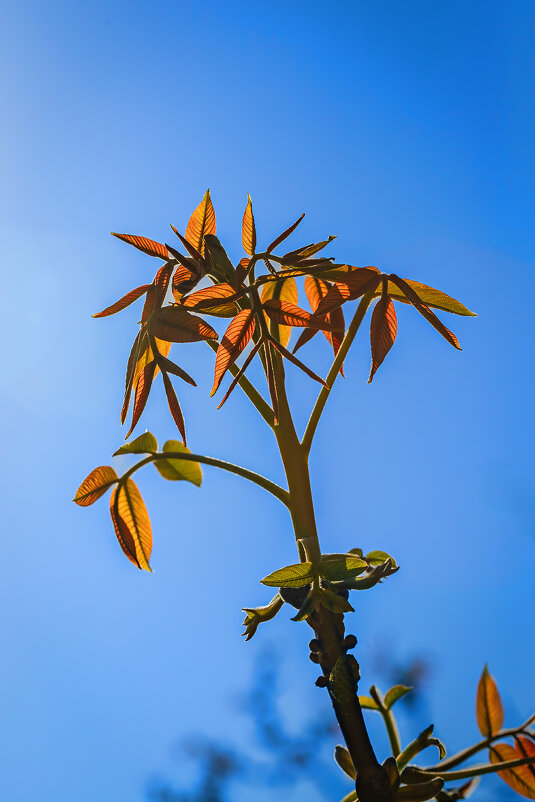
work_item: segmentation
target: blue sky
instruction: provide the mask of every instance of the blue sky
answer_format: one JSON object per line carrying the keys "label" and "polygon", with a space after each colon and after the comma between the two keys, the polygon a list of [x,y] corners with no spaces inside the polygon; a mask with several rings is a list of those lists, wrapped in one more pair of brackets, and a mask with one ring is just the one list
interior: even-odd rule
{"label": "blue sky", "polygon": [[[457,748],[477,738],[472,705],[478,676],[486,660],[500,685],[511,725],[532,711],[534,658],[529,622],[533,618],[534,496],[532,429],[533,155],[534,8],[532,2],[330,2],[144,2],[43,3],[7,0],[2,27],[1,226],[4,364],[0,378],[3,431],[2,487],[4,575],[0,589],[5,647],[1,666],[3,798],[15,802],[142,800],[152,772],[169,770],[171,743],[194,731],[246,740],[248,731],[228,700],[249,679],[255,656],[271,642],[287,654],[289,716],[305,719],[308,705],[322,705],[306,655],[307,627],[290,623],[286,614],[246,645],[240,638],[241,607],[268,600],[257,579],[295,556],[289,521],[273,500],[237,479],[206,470],[203,489],[167,484],[154,472],[138,477],[154,523],[153,575],[139,573],[124,558],[113,536],[105,500],[85,511],[70,503],[75,488],[92,467],[107,463],[124,436],[118,418],[127,349],[134,335],[138,309],[101,322],[89,316],[152,277],[153,261],[108,236],[111,229],[167,239],[169,222],[181,228],[209,185],[222,238],[233,258],[241,258],[240,221],[248,191],[253,196],[259,241],[266,243],[305,210],[300,242],[337,233],[331,252],[338,260],[368,264],[440,287],[480,313],[478,319],[446,319],[459,337],[464,353],[456,353],[410,309],[399,309],[398,342],[370,387],[367,334],[358,340],[319,430],[311,460],[323,548],[383,548],[395,555],[403,569],[384,586],[358,597],[352,630],[359,632],[364,685],[375,681],[366,668],[367,655],[386,643],[400,659],[427,651],[436,663],[430,711],[448,747]],[[220,413],[208,396],[213,360],[201,345],[184,349],[183,365],[199,379],[200,388],[181,391],[191,447],[281,477],[276,451],[255,413],[237,393]],[[140,423],[163,440],[174,435],[159,388]],[[288,382],[303,426],[315,390],[292,371]],[[328,367],[328,348],[318,337],[305,356],[321,370]],[[304,785],[290,800],[314,794]]]}

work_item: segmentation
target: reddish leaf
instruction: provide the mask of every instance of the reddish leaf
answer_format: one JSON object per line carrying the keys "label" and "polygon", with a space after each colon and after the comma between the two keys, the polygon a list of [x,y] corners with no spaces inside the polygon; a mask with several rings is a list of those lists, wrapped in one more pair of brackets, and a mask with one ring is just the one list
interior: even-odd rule
{"label": "reddish leaf", "polygon": [[102,496],[111,485],[118,481],[118,477],[116,472],[111,466],[99,466],[92,471],[81,484],[77,491],[73,501],[80,506],[89,506]]}
{"label": "reddish leaf", "polygon": [[290,352],[279,343],[272,339],[273,346],[286,358],[291,362],[302,370],[309,376],[323,385],[327,386],[324,380],[315,373]]}
{"label": "reddish leaf", "polygon": [[185,424],[183,416],[177,397],[170,379],[166,373],[162,373],[166,394],[170,411],[174,421],[182,437],[184,445],[186,445]]}
{"label": "reddish leaf", "polygon": [[[314,312],[314,316],[323,319],[328,315],[347,301],[353,300],[353,295],[349,287],[343,284],[337,285],[336,284],[329,287],[328,291],[318,304]],[[294,348],[294,353],[307,342],[315,336],[318,330],[308,329],[301,334]]]}
{"label": "reddish leaf", "polygon": [[159,353],[156,357],[158,365],[163,372],[178,376],[188,383],[193,386],[197,386],[195,380],[184,370],[166,357]]}
{"label": "reddish leaf", "polygon": [[319,330],[332,330],[332,325],[322,317],[317,317],[295,305],[281,300],[270,299],[263,303],[263,308],[269,317],[279,323],[290,326],[311,328]]}
{"label": "reddish leaf", "polygon": [[248,195],[248,202],[244,214],[242,224],[242,244],[245,251],[250,257],[254,254],[256,246],[256,231],[252,207],[252,203],[250,195]]}
{"label": "reddish leaf", "polygon": [[395,341],[397,330],[397,319],[393,303],[387,296],[383,296],[377,303],[373,311],[370,330],[370,334],[372,358],[372,365],[368,382],[371,382],[375,373],[385,358]]}
{"label": "reddish leaf", "polygon": [[299,264],[306,260],[310,257],[324,248],[337,237],[333,236],[330,236],[327,240],[317,243],[312,243],[308,245],[287,253],[282,258],[282,264],[287,265],[292,265]]}
{"label": "reddish leaf", "polygon": [[125,439],[127,439],[137,424],[146,404],[155,374],[156,366],[156,361],[152,360],[142,369],[137,380],[136,387],[133,413],[131,425]]}
{"label": "reddish leaf", "polygon": [[236,286],[238,286],[242,284],[249,270],[251,262],[250,258],[242,258],[236,268],[235,276]]}
{"label": "reddish leaf", "polygon": [[155,309],[159,309],[164,301],[170,279],[176,264],[174,261],[167,261],[158,271],[153,282],[148,291],[142,314],[141,321],[146,322]]}
{"label": "reddish leaf", "polygon": [[[510,769],[499,771],[498,775],[512,788],[519,794],[529,799],[535,799],[535,777],[531,766],[527,764]],[[494,764],[500,762],[516,760],[526,756],[519,750],[514,748],[506,743],[498,743],[489,748],[489,754],[490,762]]]}
{"label": "reddish leaf", "polygon": [[174,273],[172,283],[172,290],[175,301],[179,302],[184,294],[191,291],[199,279],[189,268],[179,265]]}
{"label": "reddish leaf", "polygon": [[[151,362],[155,357],[151,348],[148,333],[146,328],[142,328],[136,337],[129,356],[125,380],[125,393],[123,405],[121,413],[121,423],[125,422],[128,410],[132,388],[136,385],[140,374],[147,364]],[[169,352],[171,343],[155,338],[156,346],[158,350],[158,359],[165,358]],[[159,368],[156,366],[154,377],[157,375]]]}
{"label": "reddish leaf", "polygon": [[234,377],[223,399],[217,408],[220,409],[224,404],[243,376],[247,368],[258,351],[263,342],[259,341],[250,352],[239,371]]}
{"label": "reddish leaf", "polygon": [[[185,298],[181,301],[182,305],[190,309],[206,312],[213,315],[224,317],[231,317],[237,314],[239,309],[234,301],[238,300],[245,294],[245,290],[237,291],[233,286],[227,283],[221,283],[199,290]],[[227,303],[221,303],[221,299],[225,299]]]}
{"label": "reddish leaf", "polygon": [[150,520],[140,492],[132,479],[128,479],[113,490],[110,502],[110,511],[116,534],[122,549],[130,561],[139,568],[151,571],[149,561],[152,548],[152,534]]}
{"label": "reddish leaf", "polygon": [[161,309],[151,322],[151,330],[154,336],[166,341],[179,343],[194,342],[210,339],[216,340],[218,336],[212,327],[200,318],[177,306],[169,306]]}
{"label": "reddish leaf", "polygon": [[250,309],[245,309],[238,313],[227,329],[221,341],[216,355],[214,383],[210,395],[213,396],[220,384],[226,371],[236,360],[239,355],[247,345],[254,333],[256,324],[254,311]]}
{"label": "reddish leaf", "polygon": [[200,254],[204,256],[204,236],[207,234],[216,234],[216,223],[215,214],[212,203],[209,190],[207,190],[201,202],[192,215],[188,223],[186,231],[186,238],[196,249]]}
{"label": "reddish leaf", "polygon": [[98,313],[91,316],[94,318],[99,318],[115,314],[120,311],[129,306],[149,290],[151,285],[146,284],[138,287],[132,290],[121,298],[117,302]]}
{"label": "reddish leaf", "polygon": [[428,307],[424,305],[419,297],[412,287],[405,281],[394,274],[390,274],[388,278],[399,287],[412,304],[433,327],[456,349],[461,350],[459,342],[455,335],[448,329]]}
{"label": "reddish leaf", "polygon": [[[333,327],[333,332],[324,331],[323,332],[328,341],[332,344],[334,353],[336,355],[342,342],[345,330],[345,323],[342,309],[339,307],[326,315],[327,321],[331,323]],[[326,297],[331,285],[321,279],[310,276],[306,276],[304,284],[306,293],[313,312],[316,312],[321,301]],[[343,365],[340,370],[343,376]],[[297,350],[298,344],[295,350]]]}
{"label": "reddish leaf", "polygon": [[172,225],[171,227],[173,231],[180,240],[184,246],[187,250],[193,260],[202,263],[203,257],[199,251],[184,237],[180,234],[178,230]]}
{"label": "reddish leaf", "polygon": [[[296,304],[298,299],[298,292],[296,283],[294,278],[289,278],[267,283],[264,285],[261,296],[261,301],[263,305],[269,299],[281,300],[292,304]],[[266,313],[266,317],[269,321],[270,333],[280,342],[286,347],[291,337],[292,327],[281,324],[274,319],[270,319]]]}
{"label": "reddish leaf", "polygon": [[305,214],[303,213],[298,220],[285,230],[267,247],[266,252],[270,253],[288,237],[289,237],[298,226],[304,218]]}
{"label": "reddish leaf", "polygon": [[495,682],[485,665],[478,684],[476,696],[476,717],[479,730],[483,736],[488,737],[497,733],[503,725],[504,719],[504,711],[500,695]]}
{"label": "reddish leaf", "polygon": [[120,234],[113,232],[110,233],[114,236],[127,243],[132,245],[139,250],[149,255],[166,260],[168,259],[169,255],[166,247],[162,244],[145,237],[136,235]]}

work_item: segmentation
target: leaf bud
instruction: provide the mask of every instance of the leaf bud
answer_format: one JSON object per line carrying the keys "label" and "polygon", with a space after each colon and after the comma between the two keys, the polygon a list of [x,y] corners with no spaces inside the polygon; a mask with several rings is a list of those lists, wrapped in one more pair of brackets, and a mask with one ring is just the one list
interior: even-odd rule
{"label": "leaf bud", "polygon": [[344,640],[343,644],[346,651],[354,648],[357,644],[357,637],[353,634],[348,634],[344,639]]}

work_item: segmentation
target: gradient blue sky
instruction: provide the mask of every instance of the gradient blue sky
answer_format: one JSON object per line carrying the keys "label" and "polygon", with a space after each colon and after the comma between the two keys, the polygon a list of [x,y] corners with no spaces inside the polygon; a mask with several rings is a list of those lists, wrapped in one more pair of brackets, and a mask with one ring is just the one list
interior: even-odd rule
{"label": "gradient blue sky", "polygon": [[[138,477],[154,521],[153,575],[141,574],[122,556],[109,523],[106,500],[85,511],[70,503],[77,484],[96,465],[105,464],[125,436],[118,421],[125,360],[139,310],[101,322],[89,316],[152,275],[154,262],[108,236],[111,229],[167,239],[169,222],[181,228],[208,185],[212,190],[220,235],[234,258],[241,257],[240,222],[247,191],[253,195],[260,242],[267,242],[304,210],[302,241],[337,233],[332,255],[359,265],[372,264],[443,288],[480,313],[477,319],[448,318],[464,349],[456,353],[410,309],[400,309],[398,342],[371,386],[366,384],[369,361],[367,335],[360,338],[347,364],[347,376],[327,408],[313,451],[312,469],[322,543],[330,551],[352,546],[387,549],[403,567],[385,586],[355,599],[364,685],[373,681],[365,661],[381,643],[400,660],[426,650],[436,663],[431,712],[448,747],[457,749],[476,737],[472,699],[485,660],[500,684],[511,725],[533,709],[534,491],[532,426],[533,368],[533,106],[535,9],[532,2],[387,1],[343,2],[80,2],[6,0],[0,37],[2,127],[0,152],[4,367],[0,375],[3,428],[2,505],[4,573],[0,588],[4,652],[1,661],[2,757],[1,797],[12,802],[141,802],[152,772],[171,770],[171,744],[194,730],[244,742],[249,731],[228,700],[249,678],[255,656],[271,642],[288,655],[286,706],[292,721],[306,720],[307,705],[328,705],[314,686],[315,668],[306,661],[307,627],[289,623],[286,613],[247,645],[240,638],[241,607],[268,599],[257,579],[295,556],[288,518],[275,501],[237,479],[206,470],[203,489],[166,483],[153,472]],[[281,477],[276,452],[255,413],[238,393],[220,413],[208,395],[213,360],[201,345],[183,349],[183,365],[199,379],[200,389],[181,389],[191,447]],[[173,434],[159,386],[141,422],[163,441]],[[302,426],[316,391],[291,370],[290,385]],[[328,348],[317,337],[305,357],[326,369]],[[320,799],[305,783],[287,799]]]}

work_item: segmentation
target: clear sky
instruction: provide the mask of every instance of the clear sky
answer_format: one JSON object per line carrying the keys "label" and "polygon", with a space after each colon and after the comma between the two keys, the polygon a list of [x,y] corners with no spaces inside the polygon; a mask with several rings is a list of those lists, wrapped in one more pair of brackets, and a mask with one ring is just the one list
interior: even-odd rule
{"label": "clear sky", "polygon": [[[454,351],[410,309],[400,309],[398,342],[370,387],[367,335],[360,337],[322,422],[311,459],[321,540],[328,551],[357,545],[391,551],[403,569],[382,587],[358,597],[352,630],[359,632],[364,687],[374,681],[365,661],[380,644],[401,660],[423,651],[435,661],[431,715],[448,747],[457,749],[477,738],[473,712],[476,681],[486,660],[502,689],[509,724],[516,723],[533,709],[534,495],[533,448],[533,236],[535,8],[532,2],[358,0],[354,2],[169,2],[79,2],[6,0],[0,28],[3,124],[0,130],[3,369],[0,374],[3,429],[2,498],[3,579],[0,585],[3,643],[0,687],[2,716],[0,797],[11,802],[142,802],[152,772],[169,770],[173,741],[195,731],[244,741],[248,731],[228,700],[249,678],[255,655],[272,642],[287,655],[289,715],[305,720],[307,704],[320,705],[314,667],[306,661],[307,626],[289,623],[287,613],[246,645],[240,637],[241,608],[270,598],[257,579],[296,556],[287,516],[260,489],[207,469],[203,489],[166,483],[154,471],[138,477],[154,522],[153,575],[138,572],[123,556],[113,536],[105,499],[87,511],[70,503],[76,486],[95,465],[106,464],[125,436],[119,422],[124,366],[139,309],[99,322],[89,316],[151,277],[155,262],[108,236],[111,229],[167,239],[169,222],[181,228],[209,185],[222,238],[233,258],[241,258],[240,221],[248,191],[253,196],[260,242],[266,243],[305,210],[301,242],[337,233],[331,255],[358,265],[370,264],[443,288],[479,313],[479,317],[445,319],[461,339],[463,353]],[[277,455],[255,412],[237,392],[221,412],[208,397],[213,360],[202,344],[182,349],[184,366],[198,378],[200,388],[181,390],[191,448],[280,477]],[[138,430],[152,429],[161,442],[174,435],[159,385]],[[290,387],[303,425],[315,390],[291,370]],[[318,337],[302,356],[326,369],[328,348]],[[288,799],[319,799],[305,784]]]}

